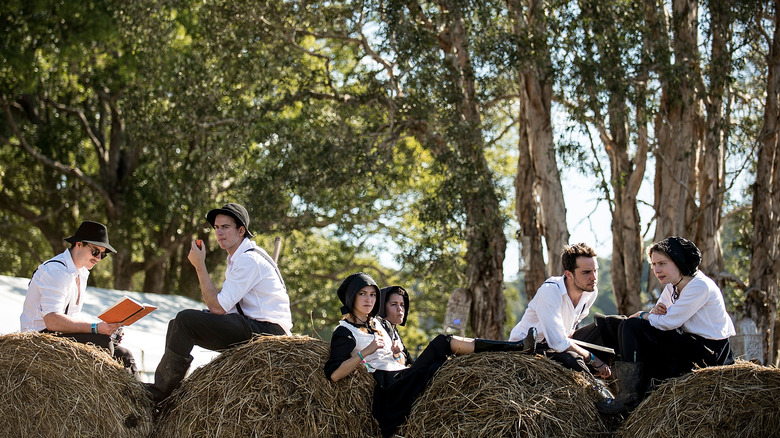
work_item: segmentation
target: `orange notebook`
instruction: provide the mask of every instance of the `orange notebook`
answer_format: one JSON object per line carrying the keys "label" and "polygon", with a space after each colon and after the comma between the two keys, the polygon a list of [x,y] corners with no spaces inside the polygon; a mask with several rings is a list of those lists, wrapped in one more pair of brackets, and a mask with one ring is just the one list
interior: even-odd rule
{"label": "orange notebook", "polygon": [[121,323],[126,326],[130,325],[137,321],[148,314],[157,309],[157,307],[149,304],[142,304],[126,296],[105,311],[97,317],[107,323]]}

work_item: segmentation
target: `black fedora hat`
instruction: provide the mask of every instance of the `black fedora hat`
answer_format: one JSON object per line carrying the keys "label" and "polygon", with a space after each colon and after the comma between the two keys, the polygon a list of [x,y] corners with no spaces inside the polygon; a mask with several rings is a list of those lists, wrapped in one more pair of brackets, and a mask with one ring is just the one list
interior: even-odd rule
{"label": "black fedora hat", "polygon": [[229,203],[220,208],[209,211],[206,218],[212,227],[214,227],[215,220],[217,215],[222,214],[233,217],[236,221],[238,227],[244,226],[246,233],[246,237],[252,238],[253,235],[249,229],[249,216],[247,210],[242,205],[235,203]]}
{"label": "black fedora hat", "polygon": [[116,253],[116,251],[109,243],[108,235],[106,226],[100,223],[91,221],[83,221],[73,236],[63,239],[67,242],[73,244],[80,242],[88,243],[103,247],[108,251],[112,253]]}

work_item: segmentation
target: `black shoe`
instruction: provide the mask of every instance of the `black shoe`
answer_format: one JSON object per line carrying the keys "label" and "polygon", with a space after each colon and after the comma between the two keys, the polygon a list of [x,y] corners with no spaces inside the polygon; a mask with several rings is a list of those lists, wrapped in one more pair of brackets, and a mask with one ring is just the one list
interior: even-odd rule
{"label": "black shoe", "polygon": [[644,395],[643,386],[643,363],[616,361],[612,366],[613,375],[617,383],[618,388],[617,395],[613,400],[604,400],[596,403],[596,408],[600,413],[608,415],[617,415],[627,413],[635,408],[642,400]]}

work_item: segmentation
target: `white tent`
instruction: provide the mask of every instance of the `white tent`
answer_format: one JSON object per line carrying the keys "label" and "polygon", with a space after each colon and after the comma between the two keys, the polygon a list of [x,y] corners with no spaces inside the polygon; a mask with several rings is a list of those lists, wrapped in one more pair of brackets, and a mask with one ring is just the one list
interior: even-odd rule
{"label": "white tent", "polygon": [[[128,296],[142,303],[146,303],[159,307],[155,311],[130,326],[124,328],[124,334],[121,344],[132,352],[145,382],[153,381],[154,371],[164,351],[165,339],[168,323],[180,310],[206,308],[203,303],[181,296],[115,290],[87,287],[83,308],[84,315],[97,323],[97,315],[115,303],[124,296]],[[19,331],[22,310],[29,279],[4,276],[0,276],[0,335]],[[196,346],[192,353],[194,360],[190,371],[212,360],[218,353],[203,349]]]}

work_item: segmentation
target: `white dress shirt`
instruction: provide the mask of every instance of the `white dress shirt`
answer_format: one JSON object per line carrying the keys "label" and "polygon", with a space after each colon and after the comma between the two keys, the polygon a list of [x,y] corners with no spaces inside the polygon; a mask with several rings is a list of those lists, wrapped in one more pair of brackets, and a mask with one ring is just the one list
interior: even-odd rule
{"label": "white dress shirt", "polygon": [[548,346],[557,352],[562,352],[571,346],[570,336],[575,330],[577,326],[588,314],[590,309],[597,297],[597,288],[592,292],[584,292],[576,307],[573,304],[568,295],[565,283],[565,276],[548,278],[530,302],[520,322],[512,329],[509,340],[516,341],[524,339],[531,327],[535,327],[537,331],[537,342],[546,342]]}
{"label": "white dress shirt", "polygon": [[680,292],[679,298],[674,302],[672,301],[673,285],[667,283],[657,303],[665,304],[668,312],[664,315],[649,314],[647,318],[652,326],[661,330],[671,330],[681,328],[684,332],[699,335],[706,339],[719,340],[735,335],[734,325],[726,310],[722,292],[714,282],[699,270],[693,278]]}
{"label": "white dress shirt", "polygon": [[[82,309],[87,281],[90,271],[85,267],[76,269],[70,250],[66,250],[43,264],[39,265],[29,284],[20,318],[21,331],[40,331],[47,328],[42,317],[50,313],[58,313],[77,317]],[[79,277],[80,287],[76,284]]]}
{"label": "white dress shirt", "polygon": [[240,303],[244,316],[256,320],[278,324],[290,336],[292,325],[289,296],[281,278],[274,265],[263,256],[255,251],[258,246],[248,238],[244,239],[232,256],[228,256],[224,282],[217,298],[220,305],[227,313],[238,313],[236,304]]}

